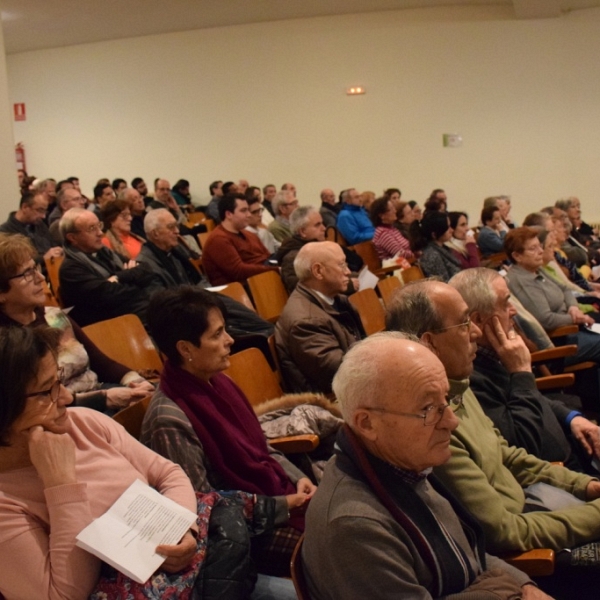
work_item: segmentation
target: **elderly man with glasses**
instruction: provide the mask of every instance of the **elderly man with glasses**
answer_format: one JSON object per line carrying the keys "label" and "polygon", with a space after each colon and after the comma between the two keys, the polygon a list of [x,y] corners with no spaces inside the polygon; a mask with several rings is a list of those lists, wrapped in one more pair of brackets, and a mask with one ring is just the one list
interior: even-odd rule
{"label": "elderly man with glasses", "polygon": [[82,208],[70,208],[62,218],[59,227],[65,246],[65,258],[59,270],[60,294],[65,306],[73,308],[69,315],[82,327],[95,322],[131,313],[136,314],[144,322],[149,296],[155,287],[154,274],[148,268],[133,261],[125,263],[111,250],[102,244],[103,227],[94,213]]}
{"label": "elderly man with glasses", "polygon": [[308,509],[302,557],[311,598],[318,600],[345,598],[549,598],[534,586],[527,576],[498,559],[485,554],[481,529],[475,520],[445,489],[430,470],[450,459],[450,436],[459,423],[455,413],[462,404],[462,396],[451,396],[443,366],[433,353],[411,336],[395,333],[373,335],[355,345],[345,356],[333,382],[333,389],[340,404],[345,424],[338,435],[335,456],[327,465],[322,481]]}
{"label": "elderly man with glasses", "polygon": [[[435,469],[436,474],[448,488],[480,522],[484,530],[487,550],[494,553],[550,548],[558,552],[566,548],[574,549],[560,557],[559,566],[569,563],[572,567],[590,560],[598,566],[598,549],[594,546],[577,547],[600,539],[600,481],[560,466],[553,465],[530,454],[524,449],[509,445],[486,416],[469,385],[476,351],[476,343],[482,332],[470,318],[470,310],[458,291],[449,285],[438,281],[426,280],[410,284],[398,291],[388,309],[387,322],[388,329],[412,333],[429,346],[442,363],[449,381],[451,394],[463,394],[463,405],[455,412],[461,424],[452,434],[450,446],[452,455],[449,461]],[[569,580],[578,569],[561,569],[560,577],[544,580],[550,589]],[[596,584],[600,581],[600,570],[593,569]]]}

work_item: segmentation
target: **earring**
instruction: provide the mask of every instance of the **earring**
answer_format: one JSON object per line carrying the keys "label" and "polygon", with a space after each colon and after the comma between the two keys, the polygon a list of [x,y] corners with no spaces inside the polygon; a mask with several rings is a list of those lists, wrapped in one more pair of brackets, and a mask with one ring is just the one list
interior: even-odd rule
{"label": "earring", "polygon": [[191,362],[192,361],[192,357],[190,357],[192,356],[188,357],[188,362]]}

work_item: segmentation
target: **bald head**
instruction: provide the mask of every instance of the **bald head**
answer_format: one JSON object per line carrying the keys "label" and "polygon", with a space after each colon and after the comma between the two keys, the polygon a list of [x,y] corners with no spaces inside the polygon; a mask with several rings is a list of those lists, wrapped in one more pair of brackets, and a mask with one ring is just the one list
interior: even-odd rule
{"label": "bald head", "polygon": [[326,188],[321,191],[320,196],[322,202],[332,205],[335,204],[336,199],[334,191],[332,189]]}
{"label": "bald head", "polygon": [[[417,340],[396,331],[371,336],[353,346],[346,354],[334,379],[332,387],[340,406],[345,421],[362,441],[366,449],[372,454],[394,465],[411,470],[419,471],[448,461],[450,433],[458,424],[456,417],[446,406],[449,386],[443,365],[437,357]],[[427,411],[440,420],[425,428],[419,420]]]}
{"label": "bald head", "polygon": [[346,263],[345,256],[339,244],[327,241],[321,242],[311,242],[303,245],[294,261],[294,268],[300,282],[307,286],[328,296],[332,297],[346,290],[349,280],[350,272]]}

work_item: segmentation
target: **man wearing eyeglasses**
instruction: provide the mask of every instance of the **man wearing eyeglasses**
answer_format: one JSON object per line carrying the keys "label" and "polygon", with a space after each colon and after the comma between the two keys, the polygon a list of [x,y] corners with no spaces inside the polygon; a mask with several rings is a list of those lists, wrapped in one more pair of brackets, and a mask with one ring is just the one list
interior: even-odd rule
{"label": "man wearing eyeglasses", "polygon": [[19,208],[16,212],[11,212],[7,221],[0,226],[0,232],[11,234],[22,234],[29,238],[40,255],[43,259],[62,256],[63,252],[62,248],[53,243],[47,226],[44,221],[49,203],[41,192],[27,192],[21,197]]}
{"label": "man wearing eyeglasses", "polygon": [[316,600],[336,600],[340,598],[443,598],[466,592],[465,598],[547,598],[523,573],[484,553],[482,534],[478,524],[441,485],[430,469],[450,459],[450,436],[459,423],[454,411],[461,407],[462,397],[450,395],[443,365],[423,344],[394,332],[371,336],[351,348],[345,356],[332,384],[345,422],[337,437],[334,457],[327,465],[321,483],[307,511],[305,537],[302,554],[310,596]]}
{"label": "man wearing eyeglasses", "polygon": [[[248,224],[245,229],[257,235],[264,247],[268,250],[270,254],[274,254],[279,248],[281,244],[273,235],[262,223],[263,214],[265,210],[262,205],[260,196],[254,196],[250,197],[246,194],[249,210],[249,215]],[[251,188],[260,191],[260,188]]]}
{"label": "man wearing eyeglasses", "polygon": [[[576,471],[584,471],[581,459],[589,467],[590,457],[600,457],[600,428],[583,416],[581,412],[569,408],[559,399],[546,397],[538,391],[532,369],[530,353],[522,338],[513,330],[512,318],[516,313],[506,281],[498,272],[485,268],[476,268],[461,271],[449,281],[449,285],[457,289],[469,307],[471,317],[484,333],[479,340],[471,382],[471,386],[486,415],[492,420],[509,444],[523,447],[531,454],[548,461],[557,461]],[[565,430],[572,434],[568,439]],[[586,461],[584,454],[590,455]]]}
{"label": "man wearing eyeglasses", "polygon": [[299,203],[293,191],[289,189],[285,189],[276,194],[272,202],[272,207],[275,214],[275,219],[269,224],[268,229],[278,242],[282,242],[286,239],[292,236],[289,219],[293,211],[297,208]]}
{"label": "man wearing eyeglasses", "polygon": [[[574,550],[564,559],[572,564],[585,559],[588,550],[575,547],[600,539],[600,481],[560,466],[555,466],[528,453],[523,449],[508,444],[486,416],[469,386],[469,377],[472,373],[477,339],[481,338],[481,331],[469,317],[470,310],[456,289],[442,282],[426,280],[409,284],[397,292],[389,307],[386,321],[388,329],[412,333],[428,345],[444,365],[452,394],[463,393],[463,406],[456,411],[461,425],[452,435],[451,445],[452,457],[447,463],[436,468],[436,474],[448,488],[480,522],[484,530],[487,550],[495,553],[524,551],[539,548],[550,548],[558,552],[567,547]],[[563,569],[556,579],[547,580],[548,586],[561,585],[573,575],[573,570],[567,575]],[[592,554],[597,556],[597,549],[592,547]]]}
{"label": "man wearing eyeglasses", "polygon": [[73,208],[68,210],[62,218],[59,227],[65,246],[65,259],[61,265],[59,273],[61,297],[65,306],[73,306],[70,316],[82,327],[95,322],[131,313],[136,314],[144,322],[149,296],[154,288],[154,275],[148,268],[133,261],[124,264],[119,257],[102,243],[103,231],[102,225],[94,213],[83,208]]}

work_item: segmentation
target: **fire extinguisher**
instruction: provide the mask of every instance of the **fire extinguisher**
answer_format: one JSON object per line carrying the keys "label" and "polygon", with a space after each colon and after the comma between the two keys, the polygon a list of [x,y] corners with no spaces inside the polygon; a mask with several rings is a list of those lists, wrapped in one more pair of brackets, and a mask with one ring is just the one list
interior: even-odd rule
{"label": "fire extinguisher", "polygon": [[16,157],[17,169],[21,169],[26,172],[26,168],[25,149],[23,143],[18,143],[15,148]]}

